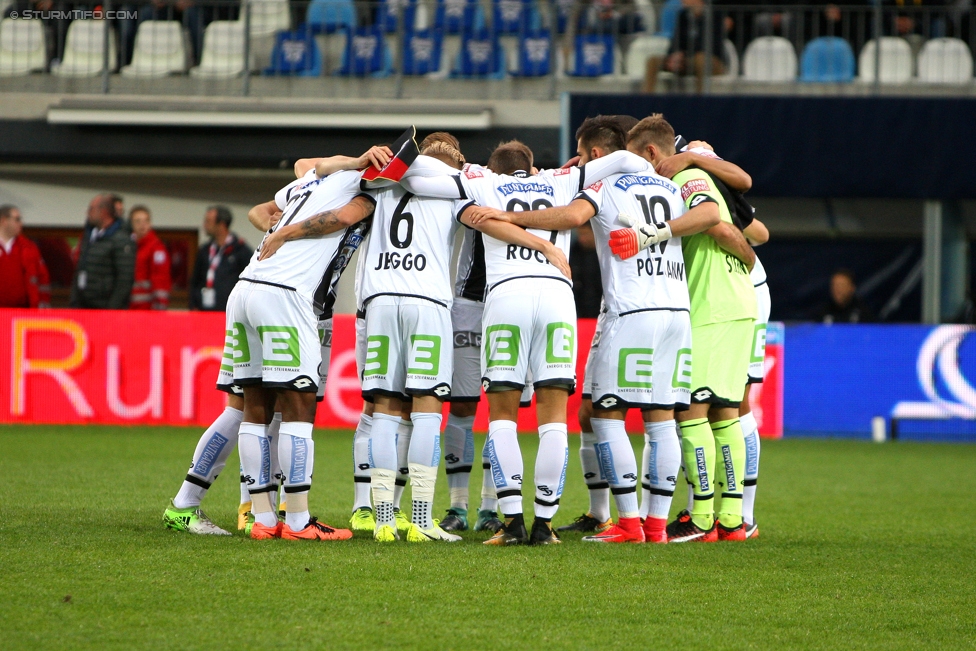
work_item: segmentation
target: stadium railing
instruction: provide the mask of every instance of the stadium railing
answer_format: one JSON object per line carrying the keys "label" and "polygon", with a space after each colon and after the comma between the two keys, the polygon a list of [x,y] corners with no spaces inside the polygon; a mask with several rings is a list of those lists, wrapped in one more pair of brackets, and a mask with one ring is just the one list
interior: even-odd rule
{"label": "stadium railing", "polygon": [[[161,94],[237,94],[302,96],[469,97],[468,88],[452,79],[496,82],[488,97],[553,98],[561,90],[630,92],[644,88],[649,66],[661,68],[655,91],[687,92],[694,89],[800,93],[864,93],[894,87],[919,92],[967,94],[974,92],[972,51],[976,50],[976,7],[857,5],[683,5],[681,0],[629,0],[617,2],[550,0],[199,0],[189,5],[106,2],[95,12],[56,0],[50,10],[35,9],[35,0],[16,0],[0,13],[0,90]],[[696,85],[694,65],[674,65],[675,58],[693,59],[706,51]]]}

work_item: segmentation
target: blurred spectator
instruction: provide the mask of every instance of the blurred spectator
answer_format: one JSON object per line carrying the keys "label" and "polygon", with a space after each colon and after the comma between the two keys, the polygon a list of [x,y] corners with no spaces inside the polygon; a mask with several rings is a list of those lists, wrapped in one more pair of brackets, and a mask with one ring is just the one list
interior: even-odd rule
{"label": "blurred spectator", "polygon": [[72,288],[70,302],[70,307],[100,309],[128,309],[133,280],[135,260],[135,245],[123,220],[117,218],[116,207],[116,196],[107,193],[98,195],[90,202],[85,230],[81,238],[79,259]]}
{"label": "blurred spectator", "polygon": [[225,206],[212,206],[206,210],[203,227],[205,232],[211,238],[209,242],[198,250],[190,291],[190,309],[221,311],[225,310],[228,297],[250,259],[252,251],[244,241],[230,231],[232,220],[232,212]]}
{"label": "blurred spectator", "polygon": [[172,285],[169,252],[152,228],[150,211],[146,206],[138,205],[131,209],[129,219],[132,237],[137,247],[134,280],[129,309],[145,309],[164,310],[168,308],[170,290]]}
{"label": "blurred spectator", "polygon": [[601,309],[602,295],[601,273],[597,255],[594,235],[590,224],[586,223],[577,229],[571,244],[570,258],[570,265],[573,276],[573,291],[579,318],[598,318]]}
{"label": "blurred spectator", "polygon": [[821,319],[825,324],[840,323],[865,323],[873,321],[873,315],[857,295],[854,273],[846,269],[839,269],[832,275],[830,283],[830,299],[821,311]]}
{"label": "blurred spectator", "polygon": [[22,219],[19,209],[15,206],[9,204],[0,206],[0,287],[0,307],[25,308],[50,307],[50,282],[47,268],[36,244],[22,235]]}
{"label": "blurred spectator", "polygon": [[[696,85],[697,93],[702,91],[705,73],[706,54],[705,50],[706,18],[704,0],[682,0],[682,8],[678,15],[669,51],[666,57],[652,57],[648,58],[643,91],[649,93],[655,92],[658,74],[662,69],[680,76],[695,74],[697,80]],[[717,12],[713,12],[711,28],[711,42],[709,50],[712,66],[711,75],[720,75],[725,73],[726,65],[724,46],[724,39],[727,27],[724,13]]]}

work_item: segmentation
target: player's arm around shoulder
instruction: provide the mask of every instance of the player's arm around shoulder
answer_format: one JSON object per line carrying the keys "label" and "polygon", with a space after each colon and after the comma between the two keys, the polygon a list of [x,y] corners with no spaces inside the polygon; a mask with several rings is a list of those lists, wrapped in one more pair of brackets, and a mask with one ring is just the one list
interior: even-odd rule
{"label": "player's arm around shoulder", "polygon": [[263,260],[272,256],[285,242],[302,239],[325,236],[337,232],[357,223],[371,215],[375,206],[375,201],[369,195],[360,194],[339,209],[331,209],[324,211],[296,224],[291,224],[270,233],[261,245],[261,250],[257,260]]}
{"label": "player's arm around shoulder", "polygon": [[748,241],[752,246],[756,246],[764,244],[769,241],[770,234],[766,226],[756,218],[743,230],[743,233],[746,237]]}
{"label": "player's arm around shoulder", "polygon": [[755,264],[756,257],[753,249],[746,240],[745,236],[733,224],[723,221],[705,231],[721,248],[730,253],[746,264],[750,271]]}
{"label": "player's arm around shoulder", "polygon": [[566,230],[578,227],[585,223],[597,213],[593,203],[590,199],[581,197],[574,200],[568,205],[528,211],[518,211],[506,212],[493,208],[478,206],[472,206],[465,213],[470,219],[473,225],[481,224],[490,219],[506,222],[525,228],[532,228],[544,230]]}
{"label": "player's arm around shoulder", "polygon": [[275,217],[280,217],[281,212],[276,202],[273,200],[255,206],[250,209],[248,213],[248,220],[255,228],[263,232],[267,231],[273,226],[276,221]]}
{"label": "player's arm around shoulder", "polygon": [[567,258],[557,246],[548,240],[543,239],[529,233],[518,225],[495,219],[488,219],[478,223],[474,223],[471,218],[472,210],[478,206],[472,203],[465,207],[458,216],[459,221],[463,224],[480,232],[501,241],[541,252],[562,274],[571,279],[571,273]]}

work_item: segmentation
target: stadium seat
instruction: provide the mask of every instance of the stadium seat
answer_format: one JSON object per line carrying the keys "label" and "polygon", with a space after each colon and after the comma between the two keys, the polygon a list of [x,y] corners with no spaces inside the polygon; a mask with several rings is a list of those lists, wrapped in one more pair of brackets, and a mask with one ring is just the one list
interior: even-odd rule
{"label": "stadium seat", "polygon": [[382,0],[378,6],[380,20],[388,33],[398,32],[402,29],[405,33],[414,30],[414,23],[417,11],[417,0]]}
{"label": "stadium seat", "polygon": [[263,71],[265,75],[321,76],[322,72],[322,58],[311,31],[307,29],[300,29],[292,32],[282,32],[277,35],[271,59],[271,65]]}
{"label": "stadium seat", "polygon": [[654,7],[650,0],[635,0],[636,11],[642,22],[642,31],[648,34],[654,34],[656,27],[656,15]]}
{"label": "stadium seat", "polygon": [[113,71],[116,66],[116,42],[115,33],[108,24],[101,20],[74,20],[68,27],[61,65],[52,71],[59,77],[87,77],[96,76],[104,72],[104,55],[105,31],[108,26],[109,39],[108,68]]}
{"label": "stadium seat", "polygon": [[497,35],[484,28],[479,30],[471,30],[462,36],[460,52],[452,76],[462,78],[503,78],[505,74],[505,55],[499,44]]}
{"label": "stadium seat", "polygon": [[187,52],[182,25],[179,21],[148,20],[139,24],[135,39],[131,63],[121,69],[121,75],[133,77],[160,77],[176,73],[184,73],[187,68]]}
{"label": "stadium seat", "polygon": [[485,29],[485,22],[484,13],[480,4],[479,0],[438,0],[435,11],[434,27],[442,30],[444,34],[462,34],[467,31]]}
{"label": "stadium seat", "polygon": [[748,44],[743,57],[743,76],[747,81],[762,82],[782,82],[795,81],[797,74],[797,59],[795,51],[791,42],[783,37],[770,36],[756,38]]}
{"label": "stadium seat", "polygon": [[[288,0],[244,0],[242,8],[249,8],[250,16],[250,36],[268,36],[291,28],[291,15]],[[245,19],[242,12],[241,20]]]}
{"label": "stadium seat", "polygon": [[43,71],[46,67],[47,62],[45,34],[41,20],[9,19],[2,19],[0,23],[0,76],[11,76],[28,74],[34,71]]}
{"label": "stadium seat", "polygon": [[524,32],[519,38],[514,64],[510,68],[511,74],[520,77],[536,77],[549,75],[551,70],[552,40],[550,30],[537,30]]}
{"label": "stadium seat", "polygon": [[575,2],[575,0],[552,0],[552,4],[551,11],[554,12],[556,19],[557,34],[565,34],[570,17],[572,13]]}
{"label": "stadium seat", "polygon": [[918,56],[918,73],[919,81],[926,83],[957,84],[973,83],[973,58],[968,46],[964,41],[952,38],[935,38],[926,42]]}
{"label": "stadium seat", "polygon": [[680,13],[682,6],[681,0],[666,0],[662,7],[661,12],[658,35],[671,39],[676,26],[678,14]]}
{"label": "stadium seat", "polygon": [[576,37],[574,49],[567,67],[567,72],[570,76],[583,77],[596,77],[614,75],[616,71],[615,66],[619,58],[615,54],[614,40],[612,34],[581,34]]}
{"label": "stadium seat", "polygon": [[805,47],[801,56],[801,71],[800,80],[806,82],[848,82],[853,80],[855,72],[855,59],[853,51],[849,43],[844,39],[837,37],[822,37],[810,41]]}
{"label": "stadium seat", "polygon": [[214,21],[209,24],[205,30],[203,48],[200,65],[190,69],[191,76],[205,78],[226,78],[240,75],[245,70],[244,49],[244,23],[240,21]]}
{"label": "stadium seat", "polygon": [[724,50],[726,55],[727,67],[726,72],[721,75],[716,75],[714,79],[728,81],[732,81],[738,78],[740,73],[740,65],[738,53],[734,44],[728,39],[724,39]]}
{"label": "stadium seat", "polygon": [[357,28],[349,31],[342,65],[337,74],[344,76],[363,76],[384,77],[390,74],[392,66],[392,58],[385,41],[382,26],[374,26]]}
{"label": "stadium seat", "polygon": [[646,72],[646,61],[652,57],[664,57],[667,53],[670,46],[670,39],[657,35],[642,35],[636,37],[631,43],[627,50],[624,66],[627,78],[633,81],[640,81],[644,79]]}
{"label": "stadium seat", "polygon": [[322,33],[331,34],[343,29],[356,26],[356,12],[352,0],[313,0],[309,5],[306,15],[306,23],[315,34]]}
{"label": "stadium seat", "polygon": [[[902,84],[910,81],[913,73],[913,60],[911,47],[907,41],[898,37],[882,37],[880,48],[881,52],[880,63],[880,82],[886,84]],[[865,82],[875,82],[875,68],[877,45],[877,40],[872,40],[867,42],[860,52],[858,63],[858,80]]]}
{"label": "stadium seat", "polygon": [[443,45],[443,34],[437,29],[428,29],[406,33],[404,38],[402,56],[402,71],[404,75],[427,75],[441,72]]}
{"label": "stadium seat", "polygon": [[518,34],[527,30],[539,29],[540,25],[539,15],[534,6],[534,0],[493,0],[492,4],[493,28],[497,34]]}

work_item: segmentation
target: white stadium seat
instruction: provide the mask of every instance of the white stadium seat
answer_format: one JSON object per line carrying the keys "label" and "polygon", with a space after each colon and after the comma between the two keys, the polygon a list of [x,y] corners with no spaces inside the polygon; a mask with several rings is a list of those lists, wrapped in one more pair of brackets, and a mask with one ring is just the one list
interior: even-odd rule
{"label": "white stadium seat", "polygon": [[[898,37],[882,37],[880,49],[881,53],[880,64],[880,82],[886,84],[902,84],[910,81],[913,74],[913,60],[911,46],[906,40]],[[875,65],[878,40],[872,40],[867,42],[860,52],[858,63],[858,80],[865,82],[875,82]]]}
{"label": "white stadium seat", "polygon": [[727,68],[725,73],[714,77],[719,80],[731,81],[737,79],[740,73],[740,64],[738,54],[734,44],[729,39],[724,39],[724,46],[727,62]]}
{"label": "white stadium seat", "polygon": [[243,11],[250,9],[250,36],[263,36],[272,35],[280,31],[289,30],[291,26],[291,16],[288,0],[248,0],[242,4],[241,20],[244,20]]}
{"label": "white stadium seat", "polygon": [[670,39],[662,36],[642,35],[634,38],[627,50],[625,62],[625,73],[628,79],[635,81],[642,81],[645,77],[647,60],[653,57],[664,57],[667,53],[670,46]]}
{"label": "white stadium seat", "polygon": [[791,42],[783,37],[771,36],[765,36],[753,40],[746,48],[743,58],[743,76],[747,81],[764,82],[783,82],[794,81],[797,75],[798,65],[796,53]]}
{"label": "white stadium seat", "polygon": [[136,34],[131,64],[121,69],[121,75],[136,77],[160,77],[175,73],[182,73],[186,71],[186,50],[182,26],[179,21],[162,21],[148,20],[141,23]]}
{"label": "white stadium seat", "polygon": [[104,20],[74,20],[68,28],[62,61],[53,71],[56,75],[64,77],[88,77],[100,75],[104,70],[104,43],[106,26],[108,27],[109,43],[108,66],[111,71],[116,67],[116,42],[115,33]]}
{"label": "white stadium seat", "polygon": [[955,84],[965,84],[973,82],[973,58],[968,46],[964,41],[952,38],[935,38],[926,42],[918,56],[918,77],[921,82],[930,83]]}
{"label": "white stadium seat", "polygon": [[43,71],[47,64],[45,35],[41,20],[24,20],[2,19],[0,23],[0,76],[24,75],[34,71]]}
{"label": "white stadium seat", "polygon": [[225,78],[237,76],[243,73],[245,67],[244,52],[244,24],[240,21],[214,21],[209,24],[205,30],[202,56],[200,65],[190,70],[191,75],[203,78]]}

